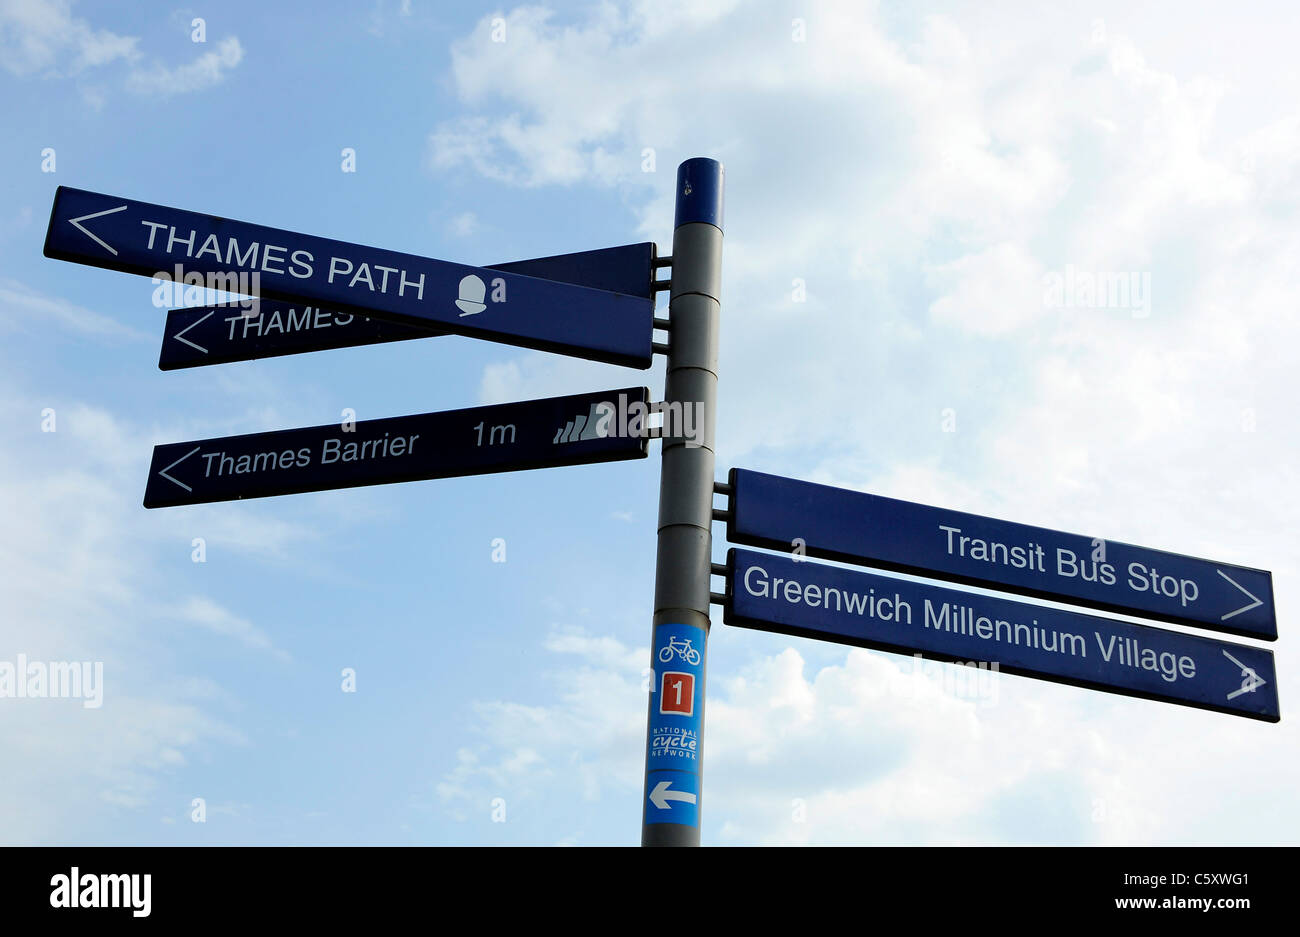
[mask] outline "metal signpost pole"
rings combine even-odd
[[[696,157],[678,167],[670,301],[670,339],[663,409],[662,454],[645,789],[643,797],[642,846],[699,846],[705,653],[709,625],[714,477],[714,441],[723,213],[724,172],[720,162]],[[696,432],[688,436],[683,428],[691,424]]]

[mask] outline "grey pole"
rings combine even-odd
[[[665,391],[655,593],[642,838],[642,846],[698,846],[700,841],[705,656],[710,610],[714,476],[714,443],[723,212],[724,170],[717,160],[694,157],[678,167],[669,316],[670,337]],[[687,437],[682,416],[688,406],[694,418],[694,435]]]

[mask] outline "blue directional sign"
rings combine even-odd
[[[640,458],[646,455],[647,439],[624,432],[629,422],[621,417],[638,401],[643,408],[649,397],[648,389],[642,387],[489,406],[155,446],[143,506],[153,508],[430,479]]]
[[[44,247],[45,256],[91,265],[235,293],[299,303],[463,335],[640,368],[651,366],[654,299],[594,289],[487,268],[461,265],[60,186],[56,193]]]
[[[449,334],[445,331],[415,327],[300,303],[262,299],[254,310],[235,303],[187,307],[170,310],[167,315],[158,367],[164,371],[342,348],[426,338]]]
[[[1237,634],[1274,640],[1278,636],[1270,572],[1192,557],[754,472],[732,469],[729,541],[878,567]]]
[[[740,549],[728,552],[725,620],[728,624],[949,661],[997,663],[999,671],[1131,696],[1169,702],[1274,722],[1280,719],[1273,654],[1264,649],[1007,599]]]
[[[650,708],[643,821],[648,824],[672,823],[698,827],[702,751],[701,747],[704,697],[704,652],[706,635],[703,628],[679,623],[664,623],[655,626],[654,665]]]
[[[237,302],[172,309],[167,316],[159,362],[161,371],[431,337],[448,334],[445,330],[409,326],[305,304],[263,299],[253,308]],[[649,299],[653,298],[654,243],[643,243],[494,265],[488,268]]]

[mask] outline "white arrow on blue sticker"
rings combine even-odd
[[[650,792],[649,799],[656,808],[663,810],[670,810],[674,800],[693,805],[697,802],[696,794],[684,791],[672,790],[671,781],[665,780],[659,782]]]

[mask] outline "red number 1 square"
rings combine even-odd
[[[665,672],[662,676],[660,699],[660,713],[675,713],[689,716],[693,714],[693,703],[694,675],[689,673],[673,672]]]

